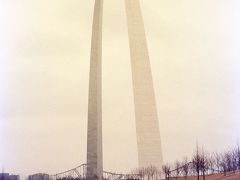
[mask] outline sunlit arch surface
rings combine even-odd
[[[135,108],[136,130],[137,135],[138,155],[139,167],[147,167],[152,165],[161,168],[162,164],[162,152],[158,119],[153,83],[151,70],[146,39],[143,21],[142,15],[141,13],[139,0],[125,0],[128,25],[129,38],[131,59],[132,71],[133,84],[134,98]]]
[[[151,71],[146,40],[142,16],[141,14],[140,5],[138,0],[126,0],[126,7],[128,26],[130,48],[132,67],[133,86],[134,94],[135,112],[137,139],[138,151],[139,167],[146,167],[152,165],[161,168],[162,162],[162,154],[160,136],[156,105]],[[95,5],[93,23],[91,58],[90,67],[89,100],[88,119],[88,129],[87,152],[88,175],[102,177],[103,166],[102,147],[102,93],[101,89],[102,79],[101,69],[102,63],[101,64],[102,48],[102,16],[103,0],[96,0]]]
[[[101,61],[102,55],[102,18],[103,0],[96,0],[95,3],[93,22],[92,33],[92,45],[91,49],[90,68],[89,92],[88,110],[88,114],[87,149],[87,176],[90,178],[99,177],[97,178],[102,179],[103,169],[102,136],[102,84],[102,71],[101,73],[102,65]]]

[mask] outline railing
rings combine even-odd
[[[67,180],[76,179],[74,180],[86,179],[86,164],[83,164],[75,168],[59,173],[52,175],[50,175],[50,180]]]
[[[89,179],[87,176],[87,164],[83,164],[75,168],[59,173],[52,175],[51,174],[49,180],[85,180]],[[103,172],[103,179],[106,180],[138,180],[140,179],[138,174],[125,174],[115,173],[104,171]]]

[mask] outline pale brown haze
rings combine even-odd
[[[174,164],[176,159],[192,156],[198,142],[199,148],[211,152],[225,152],[236,145],[240,135],[240,26],[240,0],[103,0],[102,9],[96,12],[95,0],[14,0],[8,1],[0,0],[0,167],[2,171],[21,175],[22,180],[29,174],[40,173],[54,174],[73,168],[90,160],[95,163],[96,153],[100,154],[98,161],[103,170],[110,172],[128,173],[145,163],[144,157],[148,160],[152,158],[158,162]],[[100,30],[94,33],[94,13],[102,21]],[[87,137],[90,130],[103,135]],[[87,158],[89,144],[96,152],[90,151],[90,156],[95,158]],[[97,126],[88,126],[93,114],[93,124],[98,121]],[[93,36],[97,39],[95,43],[100,45],[93,50]],[[90,114],[90,106],[100,113]],[[91,59],[99,59],[97,65]],[[145,116],[149,121],[144,124]],[[93,143],[88,144],[89,137]],[[91,98],[95,99],[91,105]]]

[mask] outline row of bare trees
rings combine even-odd
[[[199,180],[201,175],[203,180],[205,180],[207,175],[215,174],[220,173],[224,173],[225,176],[227,172],[231,172],[235,173],[235,172],[240,170],[240,149],[238,144],[235,148],[229,150],[222,153],[218,153],[216,152],[210,153],[206,152],[203,148],[201,149],[197,146],[196,150],[191,158],[185,158],[181,161],[176,161],[173,166],[168,165],[164,165],[162,169],[165,175],[166,180],[171,178],[169,177],[175,177],[176,179],[181,176],[182,178],[183,176],[187,178],[189,176],[197,176],[197,179]]]
[[[185,177],[186,180],[190,176],[196,176],[198,180],[202,177],[201,179],[205,180],[207,175],[222,173],[225,175],[229,172],[233,172],[240,171],[240,149],[238,144],[235,148],[229,150],[222,153],[212,152],[214,153],[207,153],[202,147],[201,149],[197,146],[195,151],[191,158],[184,157],[181,161],[177,160],[174,164],[167,164],[163,165],[161,170],[153,166],[145,168],[139,168],[132,172],[138,174],[141,180],[156,180],[161,178],[164,173],[165,179],[177,179],[180,177]]]
[[[139,174],[138,175],[140,179],[141,180],[154,180],[159,179],[160,176],[161,178],[161,173],[162,173],[159,169],[153,166],[148,166],[150,167],[146,167],[138,168],[132,171],[134,172],[131,173],[135,174]]]

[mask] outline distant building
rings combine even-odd
[[[49,180],[49,175],[47,174],[42,173],[38,173],[38,174],[29,175],[28,178],[28,180]]]
[[[8,173],[0,173],[0,180],[20,180],[20,179],[19,175],[12,175]]]
[[[9,175],[9,179],[7,180],[20,180],[20,179],[19,175]]]

